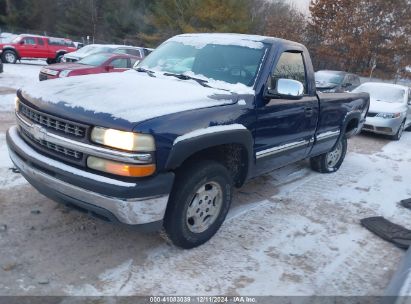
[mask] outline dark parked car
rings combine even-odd
[[[40,81],[51,79],[85,75],[92,74],[123,72],[133,67],[133,65],[141,58],[123,54],[113,54],[100,53],[88,56],[77,62],[73,63],[64,63],[56,64],[42,68],[39,75]]]
[[[322,70],[315,73],[316,86],[318,91],[326,93],[338,93],[347,92],[351,91],[357,87],[361,84],[360,79],[357,75],[345,72],[339,71]]]
[[[7,131],[7,141],[12,161],[27,180],[43,194],[67,205],[109,221],[132,225],[150,224],[164,228],[168,238],[178,246],[190,248],[203,244],[215,234],[223,222],[230,207],[234,187],[241,187],[247,180],[290,163],[309,158],[312,169],[322,173],[336,172],[342,164],[347,150],[347,138],[356,135],[362,128],[369,105],[369,94],[362,93],[317,94],[312,63],[307,49],[301,44],[275,38],[232,34],[190,34],[177,36],[165,42],[139,64],[137,68],[117,75],[103,74],[69,78],[64,81],[46,81],[18,91],[16,114],[18,124]]]

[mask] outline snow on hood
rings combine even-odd
[[[236,103],[238,98],[237,94],[233,94],[217,89],[203,87],[194,81],[181,80],[171,77],[151,77],[146,74],[131,70],[127,72],[111,74],[112,73],[72,77],[45,81],[31,86],[23,87],[21,91],[24,98],[28,100],[35,99],[43,103],[62,104],[67,107],[79,108],[96,113],[108,113],[115,119],[122,119],[132,122],[138,122],[157,117],[178,112]]]
[[[393,103],[381,101],[373,99],[370,100],[370,105],[369,112],[374,113],[398,113],[407,111],[407,105],[404,103]]]

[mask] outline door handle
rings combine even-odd
[[[308,108],[305,108],[305,116],[307,117],[311,117],[314,113],[314,109],[310,107],[306,107]]]

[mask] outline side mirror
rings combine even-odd
[[[19,44],[24,45],[25,44],[24,40],[21,40],[19,43]]]
[[[114,69],[114,66],[110,65],[106,66],[105,65],[105,69],[107,72]]]
[[[346,83],[342,86],[345,88],[351,87],[353,85],[350,83]]]
[[[303,97],[304,95],[304,85],[300,82],[295,80],[289,79],[278,79],[276,86],[276,89],[270,89],[268,90],[268,94],[272,96],[273,95],[279,97],[289,98],[294,99],[298,99]]]

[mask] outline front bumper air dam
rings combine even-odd
[[[398,131],[403,121],[403,116],[399,117],[401,118],[384,119],[386,118],[376,117],[367,117],[365,124],[363,128],[363,131],[372,132],[377,134],[388,135],[395,135]]]
[[[66,202],[94,214],[99,215],[111,221],[116,221],[130,225],[137,225],[153,223],[160,223],[163,219],[167,205],[169,194],[160,194],[156,196],[136,198],[122,198],[112,197],[88,190],[71,184],[56,178],[49,169],[54,166],[61,170],[68,172],[75,177],[88,178],[101,187],[105,187],[105,184],[116,185],[123,187],[129,187],[133,191],[138,191],[138,187],[144,187],[143,183],[129,183],[87,172],[54,160],[38,153],[21,139],[16,127],[11,127],[7,133],[7,141],[9,148],[9,155],[14,164],[33,187],[46,196],[54,200],[62,202]],[[170,191],[174,177],[170,178],[170,185],[166,188]],[[43,166],[48,170],[40,170]]]

